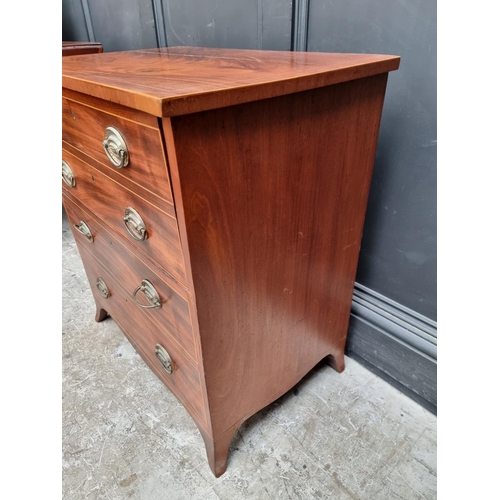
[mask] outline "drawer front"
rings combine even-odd
[[[92,256],[85,248],[85,246],[77,242],[80,253],[93,294],[98,305],[112,317],[147,364],[159,378],[184,405],[193,417],[206,423],[204,409],[202,387],[198,369],[186,359],[182,351],[164,335],[142,310],[134,307],[132,298],[122,289],[121,284],[114,279]],[[169,354],[174,366],[172,373],[166,371],[155,354],[155,348],[159,343]],[[109,294],[108,298],[104,298],[98,289],[97,284],[99,278],[106,287]]]
[[[160,131],[158,127],[154,128],[110,114],[65,98],[63,98],[62,109],[62,138],[64,142],[68,143],[99,162],[121,176],[147,189],[173,205],[173,199]],[[126,167],[116,168],[107,156],[103,147],[106,127],[112,127],[120,133],[124,140],[128,151],[129,161]]]
[[[62,182],[63,189],[73,195],[102,220],[127,239],[135,249],[148,257],[182,284],[186,283],[182,252],[176,219],[166,214],[142,198],[76,157],[63,150],[63,159],[73,174],[74,180],[74,185],[70,187],[67,182]],[[137,240],[129,233],[123,220],[128,207],[133,208],[143,221],[147,237],[142,241]],[[129,229],[136,222],[127,222]]]
[[[144,279],[150,282],[157,291],[161,301],[162,307],[144,309],[144,313],[160,328],[165,330],[172,342],[176,342],[184,351],[186,355],[195,363],[198,359],[194,333],[192,328],[188,302],[163,280],[161,276],[145,264],[108,231],[86,210],[78,206],[65,196],[63,199],[66,212],[76,240],[88,250],[123,286],[131,299],[135,289],[140,285]],[[75,225],[79,225],[83,220],[87,225],[92,235],[92,243],[81,233],[75,229]],[[141,304],[150,305],[143,292],[139,291],[136,298]],[[140,308],[132,299],[130,307]]]

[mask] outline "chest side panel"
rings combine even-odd
[[[333,86],[247,104],[173,118],[170,122],[177,163],[179,185],[195,295],[211,418],[215,436],[270,402],[290,388],[336,345],[344,348],[358,256],[387,78],[385,74]]]

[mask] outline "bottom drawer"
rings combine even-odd
[[[109,273],[105,271],[102,267],[82,245],[77,244],[96,303],[112,317],[137,351],[148,365],[159,378],[183,404],[194,419],[206,427],[202,388],[198,369],[186,359],[181,349],[169,340],[163,333],[148,317],[142,310],[132,306],[133,299]],[[106,299],[98,288],[106,292],[102,285],[97,285],[99,279],[103,281],[109,295]],[[164,366],[168,366],[168,356],[170,357],[172,372],[168,373]]]

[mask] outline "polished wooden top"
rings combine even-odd
[[[339,83],[396,70],[399,66],[400,56],[387,55],[270,51],[183,47],[172,47],[161,49],[154,49],[87,55],[63,58],[63,87],[117,103],[158,116],[174,116],[268,98]]]

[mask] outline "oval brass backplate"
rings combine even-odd
[[[136,288],[133,293],[133,298],[137,305],[144,309],[161,308],[162,306],[161,298],[151,282],[145,279],[141,281],[141,285]],[[149,304],[150,305],[141,304],[137,298],[137,294],[140,290],[143,292]]]
[[[74,225],[75,228],[82,234],[86,237],[88,241],[92,243],[94,239],[89,227],[88,226],[85,222],[80,220],[80,221],[79,225],[75,224]]]
[[[128,233],[137,241],[144,241],[148,236],[145,223],[137,211],[133,208],[129,206],[125,209],[125,213],[122,219],[126,228]]]
[[[96,287],[103,298],[106,299],[110,297],[110,293],[104,281],[99,277],[96,282]]]
[[[119,131],[113,127],[109,126],[105,129],[104,136],[103,147],[106,154],[111,163],[117,168],[122,168],[127,166],[129,162],[129,152],[125,140]]]
[[[173,370],[173,363],[171,358],[169,354],[165,348],[160,344],[156,344],[155,348],[154,353],[167,373],[172,374]]]
[[[74,175],[69,165],[66,161],[62,160],[62,178],[65,183],[68,187],[75,187],[76,185],[76,180]]]

